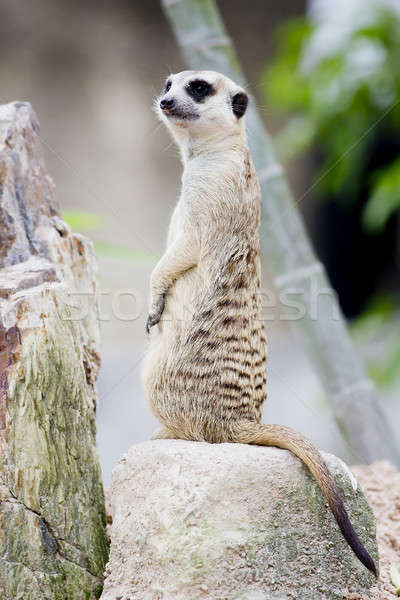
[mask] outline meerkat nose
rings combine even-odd
[[[162,110],[167,110],[173,108],[175,104],[175,100],[173,99],[162,99],[160,102],[160,106]]]

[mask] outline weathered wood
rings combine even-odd
[[[91,243],[82,236],[74,234],[62,220],[54,196],[53,184],[47,173],[42,154],[36,117],[28,103],[12,103],[0,107],[0,457],[0,599],[5,600],[90,600],[100,596],[102,585],[102,575],[107,557],[104,500],[95,437],[96,378],[99,365],[99,332],[93,300],[96,289],[96,264]],[[86,306],[73,309],[82,293]]]
[[[296,299],[304,308],[305,315],[293,321],[295,330],[299,331],[330,401],[339,427],[358,460],[368,462],[385,458],[400,466],[400,453],[381,410],[374,385],[368,378],[363,364],[351,341],[335,295],[329,284],[323,266],[317,260],[287,182],[284,170],[276,161],[270,137],[258,113],[255,103],[251,102],[246,116],[249,140],[253,161],[258,172],[262,191],[263,207],[261,226],[261,243],[274,276],[274,283],[281,295],[297,293]],[[232,41],[228,36],[214,0],[162,0],[162,4],[189,68],[196,69],[212,69],[223,73],[244,86],[245,80]]]

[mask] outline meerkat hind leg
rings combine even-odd
[[[164,427],[158,429],[151,435],[151,440],[164,439],[177,439],[177,436],[172,433],[171,431]]]

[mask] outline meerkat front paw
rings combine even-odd
[[[151,303],[151,307],[146,323],[146,332],[149,333],[151,328],[152,327],[157,324],[160,320],[165,307],[165,303],[166,293],[158,295]]]

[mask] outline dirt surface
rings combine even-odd
[[[390,582],[390,567],[392,563],[400,564],[400,474],[389,462],[378,462],[368,466],[357,466],[352,468],[372,507],[377,521],[377,532],[380,560],[380,576],[378,586],[372,589],[372,593],[368,596],[352,595],[346,596],[347,600],[391,600],[398,598],[395,587]]]

